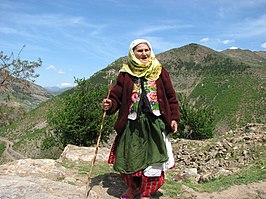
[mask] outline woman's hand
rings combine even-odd
[[[112,106],[112,101],[111,100],[106,98],[107,99],[103,99],[102,104],[102,109],[106,111],[110,109]]]
[[[171,125],[172,129],[174,130],[173,133],[176,133],[178,128],[178,125],[176,121],[174,120],[172,120]]]

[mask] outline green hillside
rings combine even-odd
[[[17,119],[24,116],[25,113],[37,107],[44,102],[54,97],[54,95],[42,87],[29,81],[17,78],[13,78],[13,80],[2,89],[0,93],[0,115],[1,113],[0,122],[0,128],[7,125],[11,123]],[[0,80],[3,79],[0,72]]]
[[[230,50],[219,52],[197,44],[190,44],[179,48],[175,48],[157,55],[158,59],[168,71],[171,77],[176,92],[187,96],[192,106],[201,107],[211,107],[215,109],[215,115],[216,133],[221,134],[226,131],[246,125],[248,123],[265,123],[266,117],[266,105],[265,101],[266,95],[266,56],[266,52],[255,52],[243,50]],[[75,90],[72,89],[57,96],[47,101],[28,113],[21,121],[17,121],[11,126],[4,128],[0,128],[0,136],[6,137],[14,142],[14,148],[31,157],[44,157],[52,151],[41,151],[43,138],[52,131],[47,125],[46,118],[47,112],[52,109],[56,109],[63,101],[64,97]],[[103,83],[107,86],[111,79],[115,81],[119,70],[124,62],[128,61],[125,56],[116,60],[105,68],[93,75],[87,80],[95,84]],[[54,154],[60,153],[55,149]]]
[[[266,64],[266,59],[262,56],[264,52],[255,52],[243,50],[229,50],[222,52],[218,52],[201,45],[195,44],[189,44],[189,45],[174,49],[158,54],[157,57],[170,74],[174,87],[177,92],[185,95],[189,98],[191,103],[198,107],[212,105],[216,111],[216,116],[215,121],[217,125],[217,131],[223,131],[245,125],[247,123],[265,123],[266,113],[265,115],[266,106],[265,100],[266,94],[265,90]],[[126,62],[126,57],[122,57],[109,65],[104,69],[93,75],[89,80],[95,83],[101,82],[107,84],[110,79],[114,80],[117,75],[122,63]]]

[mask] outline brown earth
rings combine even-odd
[[[23,159],[21,160],[17,160],[4,165],[0,165],[0,182],[1,180],[0,198],[29,199],[27,198],[36,199],[44,198],[49,199],[57,199],[61,198],[78,199],[85,197],[85,191],[86,177],[79,175],[76,170],[74,170],[61,166],[60,161],[45,159],[40,159],[36,160],[30,159]],[[220,192],[206,193],[197,192],[190,188],[183,185],[182,188],[182,194],[175,197],[168,197],[164,195],[164,186],[157,194],[153,196],[153,199],[167,199],[178,198],[183,199],[187,198],[198,199],[266,199],[266,182],[257,182],[246,185],[241,185],[233,186],[226,190]],[[126,188],[122,182],[119,175],[116,173],[106,173],[92,178],[90,186],[89,199],[113,199],[118,198]]]

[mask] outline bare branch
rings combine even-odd
[[[23,46],[19,52],[17,58],[14,58],[14,56],[13,51],[10,56],[4,55],[3,51],[0,51],[0,86],[1,88],[14,81],[18,78],[34,82],[35,78],[39,77],[39,74],[35,74],[35,69],[41,66],[42,65],[42,61],[40,58],[36,61],[22,60],[20,56],[23,50],[26,46],[24,44]]]

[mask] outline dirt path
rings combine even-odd
[[[266,182],[258,182],[245,185],[235,185],[227,189],[220,192],[206,193],[208,192],[198,192],[186,186],[182,186],[182,194],[177,196],[168,197],[163,194],[163,186],[160,192],[153,196],[152,199],[266,199]],[[110,199],[120,198],[119,197],[122,191],[125,187],[120,186],[114,182],[113,182],[112,186],[106,186],[105,184],[99,185],[94,185],[91,192],[89,198],[93,198]],[[138,197],[134,198],[138,199]]]
[[[3,157],[4,157],[11,160],[23,159],[26,157],[24,156],[23,155],[19,153],[14,150],[13,150],[12,146],[13,148],[13,142],[10,141],[5,138],[1,137],[0,136],[0,140],[1,142],[5,142],[6,143],[5,145],[6,147],[4,152],[3,153]]]
[[[192,189],[182,184],[181,190],[181,194],[172,197],[164,195],[164,186],[162,186],[158,193],[153,196],[152,199],[266,199],[266,181],[259,181],[261,182],[256,182],[248,184],[236,185],[229,187],[229,188],[219,192],[214,192],[210,193],[204,192],[199,192]],[[98,198],[105,199],[114,199],[118,198],[124,191],[127,188],[121,180],[120,175],[116,173],[108,173],[92,178],[91,185],[91,191],[89,199],[94,199]],[[138,199],[138,197],[134,198]]]
[[[193,189],[183,186],[182,187],[183,195],[179,198],[186,199],[184,198],[199,199],[266,199],[266,182],[255,182],[257,183],[253,183],[245,185],[235,185],[227,189],[220,192],[216,192],[210,193],[202,192],[202,193],[194,191]]]

